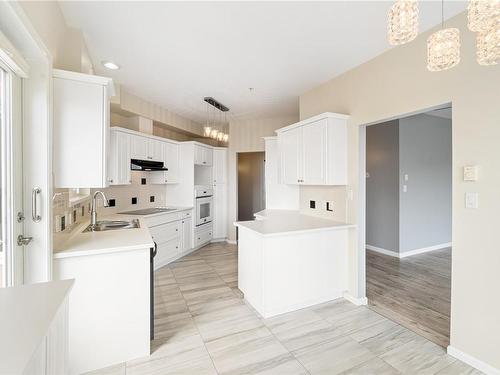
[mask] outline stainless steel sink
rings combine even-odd
[[[99,221],[94,225],[90,225],[86,227],[83,233],[88,232],[95,232],[112,230],[127,229],[131,229],[140,228],[139,219],[132,219],[134,220],[123,221],[115,220],[117,221],[107,220]]]

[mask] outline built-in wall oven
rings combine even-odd
[[[210,187],[200,186],[196,186],[195,190],[196,212],[195,225],[198,226],[212,222],[213,212],[213,189]]]

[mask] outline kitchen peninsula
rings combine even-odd
[[[347,288],[347,251],[348,231],[353,225],[303,214],[293,210],[265,210],[255,214],[257,220],[234,222],[238,229],[238,285],[246,300],[265,318],[299,309],[341,297]]]

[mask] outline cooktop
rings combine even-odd
[[[176,211],[176,209],[172,208],[165,208],[155,207],[153,208],[149,208],[131,211],[121,212],[118,214],[138,215],[148,215],[162,213],[174,211]]]

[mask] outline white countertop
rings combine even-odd
[[[88,221],[78,226],[65,242],[54,248],[53,258],[56,259],[78,256],[93,255],[136,250],[153,247],[154,243],[151,236],[145,221],[145,216],[141,216],[114,214],[115,215],[99,216],[97,220],[127,220],[139,218],[140,228],[112,230],[99,232],[91,232],[81,233],[89,225]]]
[[[255,231],[263,236],[272,236],[281,235],[289,233],[297,234],[305,232],[329,230],[347,229],[355,227],[355,225],[331,220],[308,215],[302,214],[297,210],[280,210],[266,209],[255,214],[255,216],[262,220],[234,222],[234,225]]]
[[[74,280],[63,280],[0,289],[0,374],[21,374],[30,360],[38,346],[47,333],[50,325],[63,301],[72,288]]]

